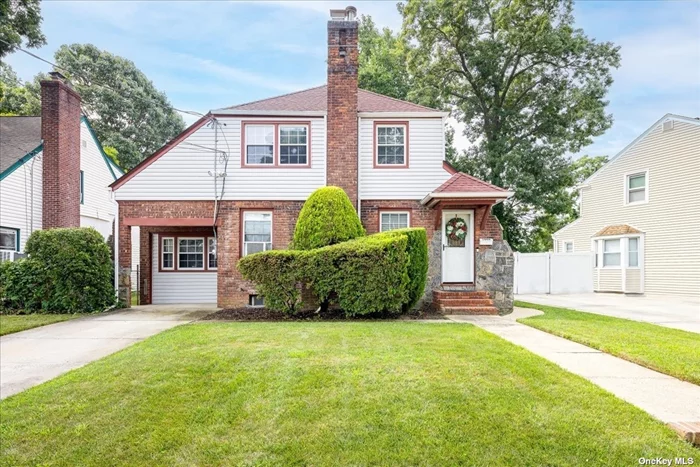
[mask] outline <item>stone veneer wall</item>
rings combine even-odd
[[[514,258],[512,250],[505,240],[494,240],[493,245],[487,249],[481,249],[475,254],[476,270],[476,286],[477,290],[485,290],[490,292],[495,307],[499,310],[500,314],[510,314],[513,310]]]

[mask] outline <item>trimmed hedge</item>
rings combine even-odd
[[[424,229],[409,228],[363,237],[329,246],[310,250],[274,250],[246,256],[239,261],[238,267],[244,278],[255,283],[259,293],[265,297],[266,307],[294,314],[301,304],[301,286],[307,286],[320,302],[336,304],[349,316],[364,315],[382,312],[394,313],[408,310],[414,306],[423,294],[428,266],[426,233]]]
[[[25,250],[29,258],[5,265],[0,270],[0,280],[3,284],[1,300],[5,307],[30,311],[57,312],[86,312],[101,311],[115,304],[115,297],[113,283],[113,265],[110,255],[110,251],[102,236],[94,228],[65,228],[34,231],[27,242]]]
[[[309,250],[339,243],[356,238],[364,236],[365,232],[357,213],[345,191],[339,187],[327,186],[315,190],[305,202],[300,212],[296,225],[292,242],[292,248],[298,250]]]

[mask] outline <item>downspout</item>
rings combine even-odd
[[[358,128],[357,135],[357,209],[358,215],[361,221],[361,206],[360,183],[360,172],[361,168],[360,157],[360,140],[361,119],[358,115],[358,121],[357,128]]]

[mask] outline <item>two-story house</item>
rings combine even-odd
[[[59,73],[51,73],[53,79],[41,81],[41,116],[0,116],[0,249],[9,256],[8,252],[22,252],[29,236],[33,231],[55,227],[93,226],[106,238],[112,234],[117,207],[109,187],[123,173],[104,153],[86,117],[81,115],[80,96],[67,84]]]
[[[409,226],[426,228],[430,241],[430,275],[424,303],[431,303],[434,295],[447,311],[492,313],[512,310],[512,256],[490,207],[508,198],[512,193],[455,170],[444,161],[445,150],[444,127],[447,113],[358,89],[358,24],[354,19],[354,8],[332,11],[328,27],[328,72],[326,85],[281,96],[211,111],[112,185],[118,205],[120,294],[128,290],[132,228],[140,230],[140,303],[217,302],[222,308],[261,304],[252,284],[242,280],[235,263],[245,254],[288,247],[300,209],[308,196],[320,186],[331,185],[342,187],[353,202],[368,233]]]
[[[700,210],[695,201],[700,185],[700,119],[667,114],[632,142],[580,186],[580,218],[553,234],[555,252],[594,252],[593,275],[594,290],[601,292],[700,295],[700,252],[693,247],[700,231]]]

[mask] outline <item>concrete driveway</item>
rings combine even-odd
[[[214,304],[204,305],[153,305],[139,306],[126,310],[94,315],[32,329],[0,337],[0,399],[5,398],[122,349],[165,330],[200,318],[218,309]]]
[[[588,312],[639,321],[647,322],[659,325],[693,332],[700,333],[700,297],[689,297],[650,295],[639,296],[607,293],[590,293],[588,294],[553,295],[540,294],[526,295],[517,295],[516,300],[573,309]]]

